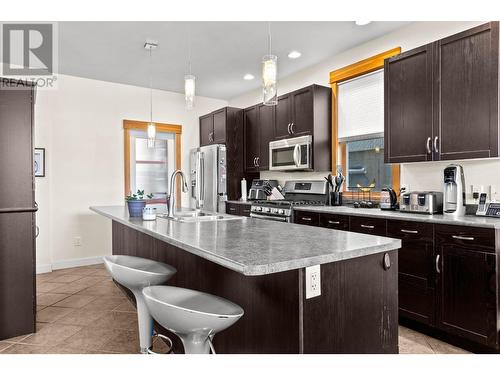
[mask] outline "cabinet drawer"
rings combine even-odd
[[[319,213],[308,212],[300,211],[295,211],[294,214],[294,222],[298,224],[301,224],[315,226],[319,226]]]
[[[349,217],[344,215],[326,214],[321,213],[320,216],[319,222],[319,226],[327,228],[342,230],[349,230]]]
[[[236,203],[232,203],[226,202],[226,212],[227,214],[236,215],[240,215],[240,205]]]
[[[240,214],[241,216],[245,216],[249,217],[250,216],[251,208],[251,204],[240,204]]]
[[[473,250],[488,252],[495,252],[495,230],[488,228],[481,228],[450,225],[436,225],[435,228],[436,242],[439,244],[455,245]]]
[[[350,218],[350,231],[361,233],[383,236],[387,235],[386,234],[386,219],[372,218],[352,216]]]
[[[387,220],[387,236],[404,240],[418,240],[433,241],[433,225],[425,223],[409,221],[395,220]]]

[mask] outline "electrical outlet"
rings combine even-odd
[[[306,276],[306,299],[316,297],[321,295],[321,272],[320,265],[315,265],[317,266],[306,267],[305,278]]]
[[[77,247],[82,246],[83,242],[82,244],[82,238],[83,237],[78,236],[74,237],[74,242],[73,240],[74,246],[76,246]]]

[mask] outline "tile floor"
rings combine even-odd
[[[138,335],[135,308],[113,282],[102,265],[95,265],[54,271],[50,273],[37,275],[37,333],[0,341],[0,354],[120,354],[132,354],[138,351]],[[466,353],[468,352],[404,327],[399,328],[399,348],[401,354],[429,354]],[[168,347],[160,340],[155,340],[153,349],[158,352],[165,352]]]

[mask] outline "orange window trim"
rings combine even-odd
[[[338,84],[344,81],[375,71],[384,67],[384,60],[390,57],[397,55],[401,53],[401,47],[396,47],[339,69],[330,72],[330,83],[332,91],[332,144],[331,148],[332,160],[332,173],[336,173],[336,168],[339,159],[345,174],[347,174],[346,165],[346,152],[345,145],[339,144],[338,139]],[[400,164],[392,164],[392,186],[398,193],[400,188]],[[357,197],[357,192],[348,192],[346,184],[344,184],[343,193],[346,198],[353,198]],[[380,193],[374,191],[371,195],[373,199],[379,199]]]
[[[125,178],[124,185],[124,189],[125,195],[130,194],[130,161],[131,163],[130,152],[131,147],[130,142],[130,130],[138,130],[147,131],[148,122],[133,120],[123,120],[124,138],[124,174]],[[155,123],[157,132],[171,133],[175,133],[176,157],[176,169],[181,169],[181,145],[182,125],[161,123]],[[177,206],[180,207],[181,201],[181,190],[180,181],[177,179],[176,192],[176,198]]]

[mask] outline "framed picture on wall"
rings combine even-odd
[[[34,173],[35,177],[45,177],[45,148],[35,148],[33,162],[34,160]]]

